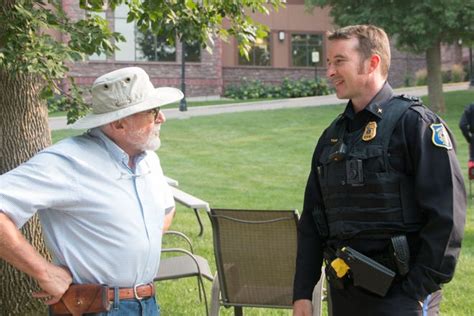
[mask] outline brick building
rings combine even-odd
[[[238,83],[242,78],[262,80],[267,83],[277,84],[285,78],[305,78],[324,77],[326,69],[326,31],[334,28],[329,15],[329,10],[316,8],[312,13],[305,9],[304,0],[287,0],[286,7],[267,16],[259,15],[253,17],[270,28],[269,37],[255,44],[250,53],[250,61],[239,56],[236,39],[232,39],[227,42],[216,40],[211,53],[194,44],[186,48],[185,67],[187,96],[220,96],[229,84]],[[100,14],[108,20],[112,29],[124,35],[127,41],[118,45],[120,49],[112,56],[91,56],[87,62],[72,64],[70,75],[76,78],[77,84],[89,86],[97,76],[114,69],[135,65],[142,67],[148,72],[154,84],[158,86],[162,85],[180,87],[181,77],[182,44],[178,43],[171,47],[152,34],[144,34],[135,29],[134,23],[126,23],[127,6],[120,6],[113,12],[109,10]],[[408,77],[413,77],[416,70],[425,67],[424,57],[399,52],[392,48],[392,65],[389,80],[394,87],[401,86]],[[72,16],[79,18],[84,15],[84,11],[79,9],[77,0],[63,0],[65,10]]]

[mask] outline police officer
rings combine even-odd
[[[473,140],[474,128],[474,102],[466,107],[461,117],[459,124],[460,130],[461,128],[462,133],[469,145],[470,150],[469,151],[469,161],[474,161],[474,145],[472,144]]]
[[[327,75],[335,88],[338,98],[350,100],[345,109],[323,133],[318,142],[312,160],[312,166],[306,187],[303,210],[298,229],[298,247],[294,291],[294,316],[311,315],[311,297],[313,288],[319,279],[324,259],[329,282],[330,304],[332,315],[423,315],[431,305],[430,315],[435,315],[439,306],[441,284],[451,281],[460,250],[465,220],[466,194],[451,135],[444,122],[415,98],[395,95],[387,80],[390,63],[390,48],[387,35],[382,29],[369,25],[355,25],[339,29],[328,36]],[[354,275],[349,262],[343,262],[350,270],[341,273],[335,271],[338,254],[348,247],[381,264],[395,273],[386,293],[381,294],[354,284]],[[434,304],[428,305],[424,302],[434,297]],[[372,277],[369,282],[380,282]]]

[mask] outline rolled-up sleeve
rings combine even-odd
[[[23,226],[36,212],[42,209],[46,209],[52,206],[67,206],[76,203],[78,199],[74,189],[74,179],[66,169],[70,167],[62,157],[49,153],[40,153],[18,167],[0,176],[0,210],[6,214],[15,224],[19,228]]]

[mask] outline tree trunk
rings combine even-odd
[[[453,64],[457,64],[462,65],[463,61],[463,48],[462,44],[459,43],[459,41],[454,41],[453,46]]]
[[[51,140],[47,117],[47,108],[44,101],[39,98],[39,92],[42,86],[38,79],[30,75],[12,74],[0,68],[0,174],[7,172],[30,158],[40,150],[51,144]],[[0,258],[0,315],[46,315],[47,311],[46,306],[39,300],[31,297],[31,292],[38,290],[36,282],[25,274],[20,272]],[[22,227],[23,234],[42,255],[49,259],[51,259],[44,245],[40,225],[36,215]]]
[[[441,67],[441,60],[440,41],[436,41],[431,48],[426,49],[427,72],[428,94],[429,100],[429,104],[432,110],[436,112],[445,113],[445,102],[443,92],[442,82]]]

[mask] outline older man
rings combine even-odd
[[[33,295],[38,298],[44,298],[49,305],[58,303],[71,284],[100,284],[109,286],[105,294],[107,300],[113,301],[113,310],[104,314],[123,315],[159,315],[154,293],[153,279],[158,269],[160,258],[162,233],[170,225],[174,212],[174,200],[163,174],[158,156],[153,152],[160,147],[159,135],[161,124],[165,122],[165,116],[160,110],[160,106],[180,100],[183,96],[182,92],[173,88],[164,87],[155,89],[143,68],[131,67],[117,70],[97,78],[92,87],[92,113],[77,121],[73,127],[87,130],[83,135],[66,139],[40,152],[30,160],[0,177],[0,256],[15,267],[36,279],[42,291]],[[40,217],[45,239],[53,258],[53,263],[48,262],[27,242],[18,229],[37,211]]]

